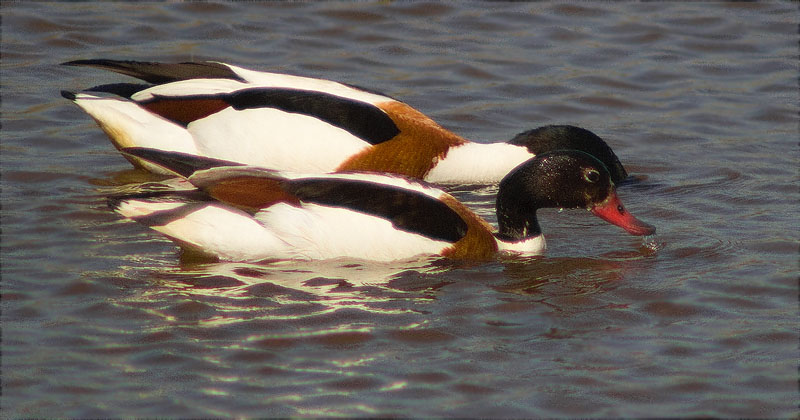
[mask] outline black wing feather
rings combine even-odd
[[[283,88],[249,88],[221,96],[236,110],[255,108],[274,108],[287,112],[308,115],[345,130],[373,145],[392,139],[398,134],[399,130],[390,117],[378,107],[367,103],[322,92]]]
[[[136,93],[142,90],[152,87],[153,85],[148,84],[126,83],[115,83],[111,84],[106,84],[93,87],[85,90],[87,92],[101,92],[114,94],[129,99]]]
[[[457,213],[441,201],[421,193],[403,188],[365,181],[347,179],[307,178],[288,181],[284,183],[284,189],[304,202],[320,204],[350,209],[389,220],[397,228],[404,231],[415,233],[434,239],[455,242],[462,238],[467,232],[467,224]]]
[[[230,166],[246,166],[240,163],[179,152],[169,151],[165,151],[156,149],[139,147],[130,147],[121,149],[123,153],[138,157],[161,166],[186,178],[198,171],[217,167]]]
[[[91,59],[89,60],[78,60],[61,63],[64,65],[93,67],[108,70],[140,79],[153,84],[162,84],[176,81],[200,78],[220,78],[245,81],[228,67],[218,63],[207,62],[164,63],[121,60],[99,59]]]

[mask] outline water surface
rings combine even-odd
[[[797,7],[791,3],[334,3],[3,3],[2,16],[2,408],[4,417],[192,417],[275,416],[640,417],[645,416],[796,417],[798,413],[798,182]],[[106,207],[106,196],[152,178],[130,169],[93,122],[58,93],[123,80],[103,71],[57,66],[62,61],[99,57],[167,61],[214,59],[252,68],[340,80],[376,89],[408,102],[453,131],[476,141],[505,140],[524,130],[550,123],[576,124],[593,130],[610,143],[637,181],[620,187],[620,194],[633,214],[658,227],[658,234],[644,242],[581,211],[541,212],[550,252],[545,258],[502,258],[489,263],[468,264],[429,259],[392,265],[345,261],[308,263],[212,264],[183,259],[171,243],[139,225],[122,220]],[[493,223],[493,187],[461,187],[453,192]]]

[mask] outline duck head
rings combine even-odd
[[[498,239],[513,242],[540,235],[541,230],[536,217],[536,211],[540,208],[584,208],[606,221],[622,228],[633,235],[649,235],[655,232],[654,227],[637,219],[626,210],[617,196],[614,182],[606,165],[592,155],[579,150],[563,150],[540,154],[516,167],[501,181],[497,197]]]
[[[520,133],[507,142],[511,144],[526,147],[530,153],[537,156],[550,151],[561,150],[577,150],[585,152],[600,160],[606,167],[614,183],[618,184],[627,178],[628,174],[616,155],[604,140],[589,130],[571,125],[548,125]]]

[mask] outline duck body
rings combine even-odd
[[[124,216],[157,230],[183,247],[223,260],[256,261],[271,259],[313,260],[347,258],[380,261],[402,260],[425,255],[439,255],[456,259],[488,260],[501,251],[534,255],[545,252],[545,242],[536,219],[536,209],[544,207],[587,208],[597,215],[635,235],[651,234],[654,229],[630,216],[619,202],[605,165],[586,153],[575,151],[545,153],[520,165],[502,180],[497,200],[499,231],[495,232],[489,224],[447,193],[426,183],[400,176],[358,172],[300,175],[176,152],[142,148],[125,148],[122,152],[185,177],[198,190],[143,193],[110,198],[111,207]],[[543,183],[561,182],[561,192],[556,188],[543,188]]]
[[[357,171],[392,173],[436,183],[497,183],[515,167],[534,156],[549,151],[570,149],[581,150],[596,157],[608,167],[615,183],[628,175],[610,147],[599,137],[587,130],[567,125],[542,127],[521,133],[508,142],[494,143],[471,142],[447,130],[411,106],[383,94],[333,81],[250,70],[218,62],[164,63],[106,60],[79,60],[63,64],[101,68],[141,79],[148,84],[121,83],[98,86],[79,93],[61,92],[95,119],[117,148],[141,147],[184,153],[284,171],[310,173]],[[125,155],[133,164],[155,172],[165,172],[161,168],[134,156]]]

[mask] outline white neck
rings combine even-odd
[[[438,162],[425,177],[425,181],[442,184],[460,184],[464,183],[485,184],[492,184],[497,183],[514,168],[534,156],[523,146],[517,146],[506,143],[495,143],[487,144],[468,142],[462,145],[450,148],[445,158]]]
[[[528,255],[541,255],[545,253],[546,249],[546,242],[544,236],[540,234],[534,237],[529,238],[516,242],[508,242],[498,239],[497,241],[499,252]]]

